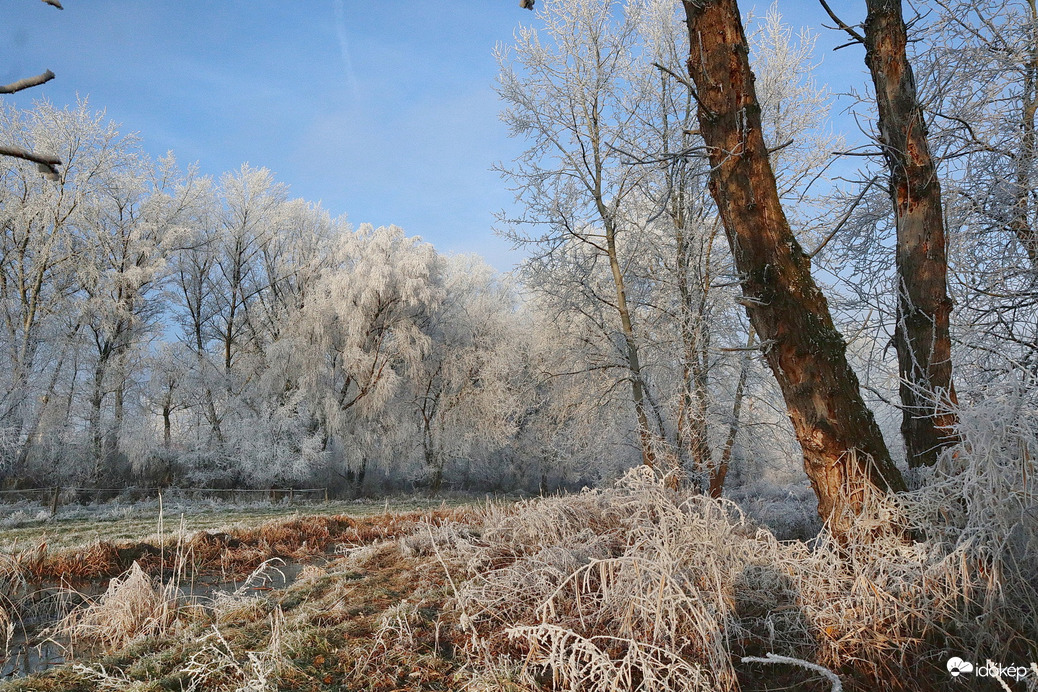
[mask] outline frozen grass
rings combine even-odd
[[[1027,484],[1033,477],[1030,426],[1001,429],[1007,437],[969,438],[957,457],[948,457],[925,489],[897,498],[871,498],[847,542],[833,540],[825,530],[813,542],[781,541],[749,520],[735,504],[671,492],[645,469],[634,470],[613,489],[529,502],[488,512],[478,541],[454,550],[466,577],[458,592],[458,607],[472,620],[482,659],[502,661],[505,669],[521,662],[527,685],[546,684],[565,690],[701,690],[746,688],[759,668],[733,667],[740,657],[771,653],[798,659],[891,689],[915,689],[947,673],[940,668],[950,650],[978,660],[1033,660],[1036,638],[1034,525],[1028,518],[1036,496]],[[933,514],[961,513],[934,532]],[[996,446],[1001,453],[976,453]],[[911,542],[905,533],[927,538]]]
[[[191,680],[186,690],[199,690],[217,692],[275,692],[278,688],[274,680],[280,670],[287,665],[282,648],[282,635],[284,628],[284,614],[280,608],[276,608],[269,617],[269,642],[261,650],[238,652],[216,626],[201,639],[203,647],[191,656],[181,671]]]
[[[219,597],[206,609],[173,608],[175,622],[162,633],[144,630],[115,654],[13,685],[13,690],[166,689],[562,690],[598,691],[813,690],[940,690],[950,679],[943,664],[951,654],[976,662],[1026,663],[1038,658],[1038,554],[1034,491],[1037,413],[1018,392],[963,415],[963,445],[917,481],[920,489],[900,496],[863,498],[866,511],[854,520],[846,540],[836,541],[824,530],[811,540],[780,540],[731,500],[714,500],[669,489],[645,469],[635,469],[613,488],[472,509],[353,519],[326,517],[285,521],[222,535],[198,534],[183,545],[201,565],[243,566],[282,552],[303,559],[320,555],[285,592],[240,592]],[[1038,689],[1038,672],[1023,685],[999,680],[1000,689]],[[67,565],[88,564],[108,550],[97,546]],[[21,562],[26,574],[51,559],[45,554]]]
[[[190,500],[165,497],[161,510],[157,499],[129,502],[116,501],[86,505],[63,505],[55,516],[50,516],[50,510],[34,503],[0,504],[0,551],[16,552],[44,541],[53,549],[73,548],[96,542],[140,541],[152,539],[162,515],[168,522],[172,517],[178,522],[182,515],[188,531],[226,531],[232,528],[251,528],[292,515],[369,516],[392,512],[424,511],[442,506],[463,506],[476,502],[470,498],[431,499],[416,496],[376,500],[339,501],[290,505],[282,503],[232,503],[216,500]]]
[[[146,574],[135,561],[129,573],[121,577],[112,579],[106,592],[96,601],[71,613],[56,628],[56,634],[65,635],[75,644],[84,641],[96,641],[109,650],[122,647],[138,637],[164,635],[177,620],[177,612],[181,602],[178,586],[174,580],[164,584]]]
[[[29,585],[25,577],[25,572],[15,559],[8,556],[0,555],[0,651],[4,652],[0,658],[6,660],[9,649],[15,635],[20,608],[19,604],[23,601]]]
[[[737,503],[751,519],[766,527],[780,540],[809,540],[819,533],[822,524],[817,512],[817,498],[806,479],[801,485],[778,486],[771,482],[761,481],[748,484],[726,491],[726,496]]]
[[[9,684],[14,690],[51,691],[118,689],[270,690],[279,689],[348,689],[399,690],[410,684],[428,689],[459,689],[454,680],[458,666],[451,656],[461,636],[451,615],[440,616],[446,596],[442,571],[426,557],[407,558],[400,552],[398,541],[420,530],[462,520],[464,510],[439,510],[432,512],[385,515],[361,519],[319,517],[268,524],[255,532],[255,541],[313,556],[307,543],[324,542],[321,560],[304,568],[290,588],[271,591],[261,572],[282,569],[278,562],[269,562],[232,592],[216,594],[201,605],[178,592],[167,608],[174,616],[164,629],[137,626],[154,611],[161,582],[140,564],[114,581],[111,588],[67,620],[72,626],[91,624],[78,630],[83,660]],[[124,641],[107,654],[89,653],[88,639],[116,638],[96,626],[107,612],[109,622],[123,622]],[[192,548],[204,553],[212,546],[219,562],[219,544],[227,551],[227,539],[213,541],[197,534],[182,540],[184,560],[190,566]],[[110,616],[133,608],[139,617]]]

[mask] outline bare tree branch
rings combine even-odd
[[[703,103],[700,99],[695,86],[687,79],[675,73],[671,70],[656,61],[651,64],[661,71],[674,78],[686,87],[697,104],[711,118],[716,117]]]
[[[0,145],[0,155],[5,155],[44,165],[55,166],[63,165],[61,160],[58,157],[50,155],[44,155],[33,153],[19,147]]]
[[[879,180],[879,176],[875,176],[869,181],[860,192],[857,197],[851,204],[833,230],[819,245],[815,250],[805,256],[810,260],[820,253],[836,235],[850,218],[854,210],[862,200],[869,189]]]
[[[23,79],[4,86],[0,86],[0,94],[8,94],[17,92],[26,89],[41,85],[55,78],[55,74],[49,70],[39,75]]]
[[[0,156],[7,156],[24,160],[35,163],[42,174],[47,178],[51,180],[60,180],[60,174],[56,167],[57,166],[63,165],[61,160],[55,156],[37,154],[18,147],[0,145]]]
[[[0,145],[0,155],[17,158],[35,163],[43,176],[51,180],[60,180],[60,174],[56,167],[62,165],[61,160],[54,156],[40,155],[18,147]],[[41,85],[55,78],[55,74],[49,69],[39,75],[19,80],[7,85],[0,85],[0,94],[10,94]],[[43,2],[60,10],[64,9],[59,0],[42,0]]]
[[[851,27],[842,21],[829,6],[825,0],[819,0],[819,1],[823,8],[829,16],[837,25],[841,29],[848,33],[854,40],[854,42],[864,44],[864,38]],[[838,47],[837,49],[845,47],[853,44],[845,44]]]

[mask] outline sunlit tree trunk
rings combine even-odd
[[[873,416],[861,398],[858,380],[846,361],[846,343],[833,325],[826,300],[811,277],[809,260],[793,235],[782,208],[761,127],[761,113],[749,64],[747,43],[736,0],[683,1],[690,37],[689,71],[699,100],[698,118],[711,163],[710,190],[718,207],[742,284],[743,302],[769,365],[780,386],[792,424],[803,451],[805,469],[819,500],[819,513],[840,534],[851,514],[859,511],[862,493],[869,485],[885,490],[904,490],[904,481],[891,459]]]
[[[951,346],[949,323],[952,303],[947,290],[946,238],[940,184],[928,144],[925,118],[918,100],[914,76],[906,55],[907,33],[900,0],[867,0],[868,14],[864,27],[865,61],[872,75],[879,114],[879,138],[890,174],[889,189],[896,217],[896,259],[898,287],[897,321],[894,338],[901,377],[900,394],[903,407],[902,430],[910,466],[933,465],[942,449],[956,442],[954,431],[956,395],[952,379]]]

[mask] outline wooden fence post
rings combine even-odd
[[[55,487],[54,489],[52,501],[51,506],[51,515],[52,517],[56,515],[58,509],[60,496],[61,487]]]

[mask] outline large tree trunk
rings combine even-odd
[[[804,457],[804,466],[819,500],[819,513],[838,534],[844,531],[851,514],[859,511],[864,488],[870,485],[885,490],[904,490],[905,482],[892,461],[873,416],[860,397],[858,380],[847,363],[843,338],[834,327],[825,298],[811,277],[809,260],[792,234],[781,204],[762,132],[760,108],[748,59],[748,47],[736,0],[683,1],[688,23],[691,50],[687,68],[697,90],[699,128],[708,148],[711,166],[710,189],[720,213],[742,283],[743,302],[767,360],[779,384]]]
[[[898,304],[895,340],[901,380],[900,393],[903,409],[902,431],[910,467],[935,464],[939,451],[957,441],[953,429],[957,420],[952,408],[956,403],[952,374],[949,320],[952,304],[947,292],[947,267],[945,229],[939,181],[928,146],[925,119],[918,101],[913,73],[906,57],[907,35],[900,0],[867,0],[868,14],[864,27],[865,61],[872,74],[879,114],[879,138],[890,173],[890,193],[895,211],[897,235],[896,261],[898,282]]]

